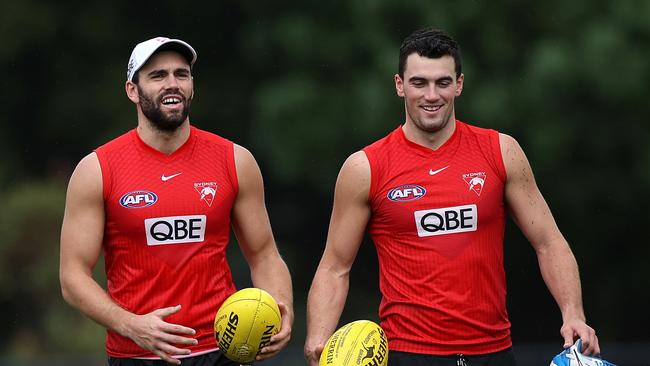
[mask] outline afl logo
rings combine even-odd
[[[426,189],[420,185],[407,184],[391,189],[388,193],[386,197],[392,201],[403,202],[417,200],[423,197],[426,193]]]
[[[157,196],[155,193],[148,191],[133,191],[128,193],[127,193],[121,197],[120,202],[121,205],[126,208],[142,208],[150,206],[157,202]]]

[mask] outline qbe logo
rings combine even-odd
[[[436,209],[416,211],[414,213],[416,225],[419,237],[423,237],[458,233],[465,232],[476,231],[478,219],[476,204],[459,206]]]
[[[205,215],[191,215],[189,216],[176,216],[153,218],[145,219],[145,227],[147,242],[150,246],[158,245],[201,242],[204,240],[205,231],[207,219]]]

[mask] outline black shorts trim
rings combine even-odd
[[[516,366],[516,361],[511,347],[505,350],[489,354],[466,356],[468,355],[431,355],[394,351],[389,351],[388,366],[456,366],[460,365],[475,366]]]
[[[181,358],[181,366],[240,366],[240,364],[227,359],[220,350],[196,356],[183,358]],[[170,364],[163,360],[159,359],[146,359],[124,358],[115,358],[108,355],[108,366],[169,366]]]

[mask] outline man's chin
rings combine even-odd
[[[157,130],[163,132],[172,132],[176,131],[179,127],[183,125],[184,120],[180,121],[181,122],[176,121],[172,121],[166,120],[168,121],[151,121],[152,126]]]
[[[421,129],[428,133],[434,133],[438,132],[444,128],[444,124],[443,124],[439,122],[434,122],[436,123],[425,123],[421,125]]]
[[[149,121],[151,126],[157,130],[166,133],[175,131],[186,121],[189,114],[189,109],[185,107],[181,109],[166,110],[162,108],[150,109],[143,108],[142,111]]]

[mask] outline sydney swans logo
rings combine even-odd
[[[462,176],[464,181],[468,184],[470,190],[475,192],[479,196],[480,196],[485,183],[486,177],[486,172],[475,172],[473,173],[463,174]]]
[[[217,188],[217,182],[203,182],[201,183],[194,183],[194,187],[200,196],[200,199],[206,203],[210,208],[216,196]]]

